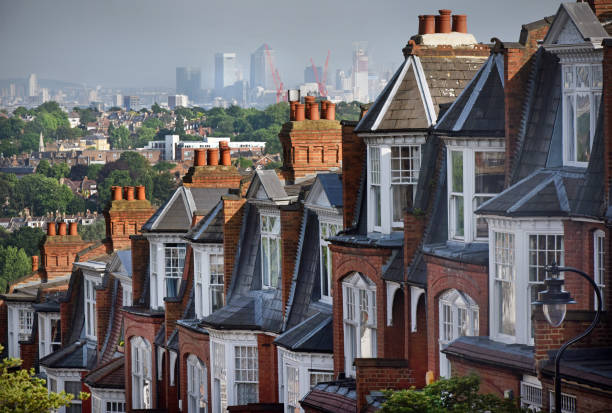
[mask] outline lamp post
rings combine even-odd
[[[591,277],[583,271],[570,267],[558,267],[555,262],[545,270],[550,273],[552,277],[547,277],[544,284],[547,289],[538,294],[538,300],[531,304],[543,306],[543,312],[549,324],[554,327],[558,327],[563,322],[566,312],[566,305],[576,303],[569,293],[563,289],[564,279],[559,278],[560,272],[571,272],[579,275],[588,281],[594,289],[597,297],[597,310],[594,319],[588,328],[582,333],[566,342],[560,347],[555,356],[555,412],[561,413],[561,387],[560,364],[561,358],[564,352],[568,347],[589,335],[598,323],[602,309],[602,300],[600,291],[597,285]]]

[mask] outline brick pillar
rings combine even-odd
[[[96,337],[98,338],[97,343],[98,351],[101,351],[107,331],[110,320],[111,308],[114,304],[112,300],[113,299],[112,288],[113,279],[110,279],[108,285],[106,288],[100,290],[96,290]]]
[[[133,303],[136,304],[141,298],[144,291],[145,279],[149,262],[149,242],[144,236],[138,235],[130,236],[132,256],[132,285]]]
[[[35,368],[37,357],[38,345],[38,341],[36,335],[31,342],[23,343],[19,344],[20,348],[20,357],[22,361],[21,369],[26,369]],[[34,328],[32,334],[36,334],[36,330]]]
[[[610,187],[612,184],[612,40],[606,39],[604,42],[603,75],[603,100],[602,105],[604,109],[604,129],[605,151],[604,159],[605,167],[605,190],[604,195],[610,203]]]
[[[342,122],[342,158],[348,161],[343,161],[342,168],[343,200],[343,221],[345,229],[350,227],[355,219],[357,196],[361,179],[363,165],[366,158],[366,146],[363,140],[354,133],[355,123]]]
[[[274,403],[278,402],[278,359],[275,345],[273,343],[274,337],[262,334],[257,334],[258,354],[259,389],[259,403]]]
[[[426,224],[426,218],[424,212],[416,211],[406,211],[404,218],[404,263],[407,267],[412,261],[413,257],[421,242]]]
[[[223,196],[223,219],[224,225],[223,229],[224,233],[224,294],[226,294],[230,284],[233,270],[243,217],[245,198],[230,196]]]
[[[355,358],[356,372],[357,412],[361,412],[364,407],[367,407],[366,396],[372,391],[376,391],[388,389],[396,390],[403,389],[407,389],[414,384],[413,372],[406,360],[398,359]]]
[[[285,309],[288,302],[294,270],[300,231],[300,227],[303,209],[281,209],[280,213],[281,217],[281,239],[282,263],[281,274],[282,300],[282,308]]]

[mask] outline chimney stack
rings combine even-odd
[[[447,9],[441,9],[438,16],[436,16],[436,33],[451,33],[451,15],[452,11]]]
[[[39,258],[37,255],[33,255],[35,256],[32,256],[32,272],[36,272],[38,270],[39,266]]]
[[[55,236],[56,234],[56,223],[54,222],[48,222],[47,225],[47,236]]]
[[[112,189],[112,200],[114,201],[123,199],[122,194],[123,188],[120,186],[113,186]]]
[[[310,106],[310,115],[309,119],[312,120],[318,120],[320,119],[319,106],[317,102],[313,102]]]
[[[305,105],[300,103],[296,103],[295,119],[293,120],[298,121],[304,121],[305,119]]]
[[[77,222],[70,222],[69,225],[69,230],[68,234],[71,236],[77,236],[78,234],[77,227],[78,229]]]
[[[66,222],[62,222],[58,223],[58,235],[61,236],[66,236]]]
[[[231,164],[231,152],[228,143],[223,141],[224,142],[220,142],[221,162],[222,166],[230,166]]]
[[[136,189],[137,187],[136,199],[139,200],[146,200],[146,197],[145,186],[137,186]]]
[[[205,149],[195,149],[194,152],[194,166],[198,167],[199,166],[205,166],[206,164],[206,155],[207,153]]]
[[[290,121],[294,121],[296,118],[296,110],[298,102],[296,101],[291,101],[290,104]]]
[[[467,33],[467,16],[463,14],[459,14],[458,16],[457,14],[452,16],[452,31],[454,32]]]
[[[208,158],[208,165],[210,166],[214,166],[218,165],[219,161],[219,150],[216,148],[209,148],[207,152]]]
[[[125,187],[126,193],[126,197],[124,198],[128,201],[134,201],[134,187],[132,186],[127,186],[129,187]]]

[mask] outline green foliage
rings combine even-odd
[[[164,122],[160,119],[155,117],[150,117],[143,121],[142,126],[156,130],[163,128],[165,126]]]
[[[56,162],[51,166],[46,159],[42,159],[39,163],[36,169],[36,173],[48,177],[58,179],[67,177],[71,174],[71,169],[66,162]]]
[[[56,179],[46,177],[40,174],[31,174],[20,179],[18,185],[20,190],[13,190],[13,195],[12,204],[15,210],[20,211],[26,207],[30,208],[32,214],[36,216],[40,216],[53,211],[65,212],[68,204],[72,199],[73,195],[70,189],[64,185],[60,185]]]
[[[172,193],[175,188],[175,184],[172,175],[168,172],[164,172],[153,176],[153,201],[158,204],[163,203]]]
[[[162,172],[169,171],[177,166],[176,165],[176,164],[171,162],[165,161],[161,161],[155,165],[154,164],[153,169],[158,172]]]
[[[358,121],[360,116],[361,111],[360,106],[360,102],[354,101],[349,103],[345,102],[339,102],[336,106],[336,119],[339,120]]]
[[[283,162],[273,161],[268,163],[264,166],[264,169],[268,170],[277,169],[281,167]]]
[[[21,369],[22,360],[13,358],[6,358],[0,362],[0,413],[33,413],[53,411],[70,404],[75,395],[68,394],[63,391],[60,393],[48,392],[45,379],[37,378],[34,369]],[[81,392],[77,397],[82,400],[87,399],[90,394]],[[0,344],[0,353],[2,353],[3,348]]]
[[[146,146],[148,142],[154,140],[156,135],[156,129],[151,128],[144,126],[140,128],[139,128],[137,132],[137,140],[135,144],[136,147],[141,147]]]
[[[97,182],[99,174],[102,169],[104,165],[100,164],[90,164],[87,168],[86,176],[90,179],[96,180]]]
[[[40,247],[45,237],[45,234],[43,230],[39,228],[32,228],[27,226],[23,226],[11,233],[7,232],[4,233],[5,237],[0,242],[0,246],[6,247],[11,246],[23,249],[28,256],[38,255]]]
[[[105,220],[101,219],[97,219],[94,223],[89,225],[78,224],[78,232],[81,236],[83,240],[90,241],[94,241],[103,240],[106,236],[106,229]]]
[[[119,112],[123,109],[121,107],[117,106],[113,106],[108,109],[109,112]]]
[[[413,388],[407,390],[393,391],[386,391],[387,399],[380,410],[381,413],[469,413],[473,412],[512,413],[524,412],[515,401],[500,398],[492,394],[478,394],[480,379],[475,375],[461,377],[454,377],[450,379],[441,379],[420,390]]]
[[[49,163],[46,159],[42,159],[39,163],[35,171],[38,174],[49,177],[51,173],[51,167]]]
[[[22,248],[18,248],[13,246],[0,246],[0,291],[5,292],[7,291],[9,285],[14,281],[30,273],[31,271],[31,263],[30,259]]]
[[[85,109],[78,108],[74,108],[77,113],[79,113],[81,127],[86,128],[87,124],[91,122],[95,122],[99,113],[95,110],[92,108],[83,108]]]
[[[250,159],[241,157],[241,158],[238,159],[238,165],[240,168],[245,169],[249,167],[253,167],[253,161]]]
[[[109,142],[112,149],[129,149],[130,145],[130,131],[123,125],[118,128],[113,128],[113,130],[109,132]]]

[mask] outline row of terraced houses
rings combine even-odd
[[[90,392],[92,397],[59,410],[63,412],[357,412],[377,410],[384,400],[383,389],[421,388],[436,378],[478,373],[482,389],[538,410],[550,410],[553,399],[554,353],[562,343],[584,329],[594,318],[595,294],[588,283],[566,274],[566,288],[576,300],[560,327],[550,327],[539,308],[531,304],[543,288],[547,265],[554,262],[589,272],[605,298],[601,322],[589,338],[569,349],[562,363],[562,407],[564,412],[606,412],[612,400],[612,341],[610,280],[612,141],[612,0],[562,3],[555,15],[521,26],[519,42],[478,43],[467,31],[466,17],[441,9],[438,15],[419,16],[419,29],[402,50],[404,61],[374,104],[363,107],[360,121],[335,121],[335,105],[309,96],[291,103],[290,118],[278,133],[283,149],[283,167],[244,175],[229,163],[229,148],[197,150],[193,164],[172,196],[156,211],[145,197],[145,187],[115,187],[105,214],[108,237],[101,243],[82,241],[73,224],[50,225],[39,262],[35,258],[32,273],[1,296],[0,330],[6,351],[45,378],[49,391]]]

